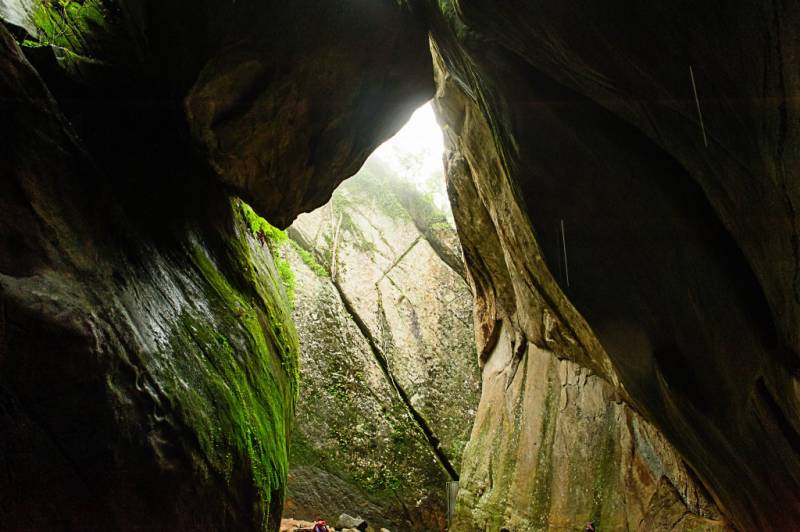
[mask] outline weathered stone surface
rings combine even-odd
[[[336,522],[336,528],[343,528],[361,530],[366,530],[368,523],[363,519],[359,517],[353,517],[346,513],[339,516]]]
[[[681,496],[664,476],[662,477],[657,489],[649,501],[647,512],[647,516],[639,525],[637,529],[642,532],[655,530],[662,531],[716,531],[720,530],[719,522],[700,517],[687,510]]]
[[[444,482],[450,478],[431,447],[437,448],[452,469],[458,469],[478,397],[478,376],[470,321],[471,295],[463,278],[438,255],[429,241],[435,237],[450,259],[460,261],[460,249],[451,246],[454,232],[441,214],[413,217],[408,213],[434,210],[411,185],[396,181],[383,169],[373,164],[338,189],[329,205],[299,218],[289,232],[311,250],[327,271],[335,270],[336,280],[315,274],[296,252],[289,258],[296,273],[295,319],[299,330],[303,374],[293,467],[311,462],[317,471],[304,468],[303,479],[291,474],[287,512],[298,516],[317,512],[326,516],[339,511],[360,513],[372,523],[385,524],[391,529],[439,530],[444,523]],[[324,469],[339,476],[353,486],[345,490],[334,484],[323,498],[333,503],[325,508],[304,488]],[[356,313],[386,360],[382,369],[362,332],[353,322],[351,311]],[[431,431],[426,437],[409,414],[409,404]],[[361,491],[364,501],[355,505],[349,493]],[[344,296],[352,308],[341,303]],[[394,387],[402,387],[404,398]],[[295,509],[305,505],[304,514]]]
[[[580,316],[564,297],[547,268],[523,210],[518,206],[500,159],[491,149],[491,130],[478,109],[441,73],[437,104],[450,149],[447,162],[450,195],[476,299],[476,331],[487,331],[477,338],[484,363],[481,401],[471,439],[465,452],[456,517],[458,530],[480,530],[505,526],[513,530],[570,530],[593,519],[601,530],[635,530],[650,511],[649,504],[661,480],[678,489],[685,511],[720,529],[727,526],[672,446],[646,421],[627,407],[625,389],[618,385],[610,359]]]
[[[497,347],[485,365],[481,402],[472,436],[465,453],[455,526],[460,530],[498,529],[503,526],[513,530],[574,530],[591,519],[603,530],[634,530],[653,510],[651,501],[661,479],[673,489],[680,488],[676,504],[681,504],[684,513],[702,518],[718,531],[724,527],[717,510],[694,480],[675,451],[652,426],[614,398],[614,391],[606,382],[586,369],[531,343],[514,345],[514,336],[503,324]]]
[[[404,502],[411,505],[426,493],[423,479],[441,477],[439,467],[397,396],[374,359],[368,343],[350,317],[330,281],[307,266],[296,252],[288,249],[287,257],[296,277],[294,318],[299,327],[301,362],[303,376],[290,454],[291,467],[285,512],[294,517],[312,519],[322,516],[332,522],[341,512],[357,512],[372,522],[389,526],[396,521],[403,523],[412,518],[418,522],[427,518],[423,512],[416,511],[409,517],[391,494],[398,489]]]
[[[163,114],[180,113],[216,177],[278,227],[287,227],[298,213],[322,206],[341,181],[355,173],[372,151],[400,128],[415,108],[433,95],[433,85],[427,31],[406,6],[393,0],[366,2],[351,0],[321,3],[314,0],[298,0],[283,6],[251,0],[232,2],[197,0],[189,10],[183,3],[142,0],[91,0],[63,4],[40,0],[5,0],[0,6],[0,17],[27,28],[36,42],[53,46],[58,63],[70,78],[102,90],[94,94],[89,106],[97,106],[112,91],[118,100],[146,101],[145,106],[164,106]]]
[[[425,29],[393,1],[360,2],[344,1],[322,3],[312,0],[293,3],[291,10],[260,9],[244,31],[237,31],[236,38],[207,61],[186,99],[186,112],[194,135],[203,144],[220,179],[251,200],[254,207],[280,227],[289,225],[296,214],[324,205],[339,182],[356,173],[369,154],[400,127],[414,109],[433,94],[432,73]]]
[[[297,338],[271,256],[258,244],[224,192],[211,181],[196,188],[204,194],[164,198],[184,201],[195,214],[183,217],[177,207],[172,217],[147,226],[127,214],[137,209],[153,215],[149,205],[116,196],[106,172],[98,168],[15,43],[0,24],[0,136],[3,140],[0,162],[0,454],[0,521],[4,530],[261,530],[278,528],[287,471],[287,439],[297,387]],[[170,171],[194,169],[161,161]]]
[[[339,477],[316,465],[299,465],[306,460],[303,449],[295,449],[293,454],[290,453],[290,465],[287,496],[284,505],[284,514],[289,516],[314,514],[314,518],[322,516],[332,518],[343,509],[366,516],[372,523],[392,520],[384,517],[389,512],[377,501],[373,502],[371,494],[360,488],[355,483]],[[335,453],[324,466],[329,467],[334,465]],[[333,440],[337,437],[332,430],[328,437]]]
[[[528,366],[549,378],[520,390],[529,441],[543,427],[569,426],[586,435],[613,419],[613,446],[642,456],[647,444],[662,449],[659,460],[677,464],[677,451],[699,482],[670,465],[669,484],[630,484],[622,460],[611,484],[627,493],[623,507],[647,526],[684,526],[672,519],[684,505],[693,515],[714,515],[686,494],[702,483],[721,510],[740,530],[791,529],[800,517],[800,406],[797,389],[800,348],[800,249],[798,210],[798,32],[800,8],[796,2],[605,5],[597,2],[448,1],[293,3],[199,1],[188,10],[181,2],[55,2],[3,0],[0,13],[57,50],[39,65],[64,66],[67,75],[46,77],[73,127],[69,127],[4,33],[0,75],[3,99],[0,231],[3,312],[0,347],[6,426],[2,447],[23,494],[12,528],[54,523],[58,515],[77,528],[114,528],[117,519],[134,529],[143,513],[171,528],[219,528],[274,519],[252,510],[266,495],[221,488],[254,473],[242,427],[198,441],[202,451],[211,441],[231,450],[231,462],[204,463],[185,434],[208,434],[207,410],[237,426],[226,387],[209,381],[199,409],[183,409],[158,390],[196,373],[191,354],[206,344],[180,317],[220,329],[238,355],[262,353],[232,300],[211,287],[223,278],[261,317],[273,288],[254,289],[243,250],[260,253],[233,222],[230,204],[213,180],[246,195],[277,224],[286,225],[299,211],[323,203],[336,183],[354,171],[369,150],[398,126],[407,108],[430,91],[425,29],[410,18],[408,4],[425,13],[446,69],[463,94],[439,99],[450,130],[453,195],[476,301],[477,341],[485,374],[513,344],[509,377],[480,408],[496,408],[504,384],[514,400],[515,380]],[[596,419],[568,409],[552,423],[544,422],[556,359],[568,359],[607,384],[582,384],[578,404],[593,405]],[[467,526],[508,517],[533,528],[543,513],[494,496],[493,492],[459,513]],[[548,470],[508,439],[497,450],[512,478],[532,467],[537,475]],[[545,481],[549,519],[581,516],[589,501],[578,497],[573,508],[560,507],[558,487]],[[674,449],[635,436],[621,422],[639,416],[653,425]],[[477,457],[493,453],[476,445],[462,500],[485,478],[496,478]],[[622,524],[621,509],[604,499],[597,506],[604,520]],[[243,368],[252,367],[228,352],[224,342],[206,353]],[[56,22],[25,21],[25,14],[42,7]],[[591,457],[575,485],[584,486],[597,459]],[[268,425],[291,410],[284,400],[269,403],[280,412]],[[484,421],[476,427],[475,442],[494,426]],[[647,461],[646,479],[660,478],[660,469]],[[352,286],[354,303],[374,301]],[[515,421],[497,432],[511,435]]]
[[[0,16],[16,25],[15,34],[35,41],[26,50],[55,95],[58,106],[4,31],[0,68],[3,156],[0,160],[0,310],[0,384],[4,405],[0,451],[7,476],[0,481],[0,517],[4,528],[131,530],[158,528],[176,530],[276,529],[286,478],[286,436],[294,405],[296,342],[277,271],[266,248],[254,240],[228,196],[233,189],[250,199],[277,224],[287,224],[300,210],[322,204],[339,181],[356,170],[371,149],[398,128],[414,106],[433,91],[426,33],[404,8],[390,1],[371,3],[364,11],[347,1],[320,7],[317,2],[298,2],[280,8],[261,2],[195,2],[190,10],[180,2],[119,1],[56,2],[7,0],[0,3]],[[283,116],[281,139],[265,134],[264,120],[276,125]],[[261,171],[266,160],[281,162],[280,175]]]
[[[613,391],[656,427],[685,460],[723,512],[739,529],[780,529],[793,526],[800,514],[797,377],[799,301],[797,294],[797,181],[788,169],[797,166],[799,82],[790,65],[795,63],[797,36],[785,30],[800,17],[798,5],[757,6],[743,2],[722,10],[710,5],[613,7],[587,2],[573,3],[439,2],[432,24],[445,67],[470,103],[445,96],[440,104],[452,133],[451,167],[472,175],[473,191],[457,190],[454,210],[463,209],[459,227],[465,249],[477,293],[478,336],[490,361],[498,320],[507,322],[528,340],[544,348],[548,322],[566,339],[554,352],[592,370],[612,384]],[[705,122],[700,125],[689,70],[691,64]],[[720,51],[743,50],[737,62]],[[499,149],[496,157],[486,155],[489,145]],[[518,506],[508,503],[501,509],[512,513]]]

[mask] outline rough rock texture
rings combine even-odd
[[[648,503],[647,516],[640,524],[637,530],[642,532],[656,530],[693,531],[719,530],[719,522],[700,517],[688,511],[683,501],[684,498],[665,477],[662,477],[657,489]]]
[[[287,439],[297,387],[297,338],[271,256],[258,244],[226,195],[210,182],[208,201],[193,205],[203,217],[177,217],[154,226],[143,225],[124,213],[102,170],[97,167],[10,36],[0,26],[0,86],[4,155],[0,168],[0,427],[0,519],[4,530],[138,530],[167,529],[181,530],[262,529],[278,527],[287,470]]]
[[[465,281],[433,248],[447,249],[446,259],[461,262],[453,227],[410,185],[398,181],[377,165],[371,163],[337,190],[329,204],[310,214],[301,215],[288,231],[311,250],[315,259],[292,251],[290,259],[296,276],[295,316],[301,342],[302,381],[286,512],[298,518],[317,513],[334,517],[343,512],[362,515],[371,523],[393,529],[440,530],[444,523],[444,484],[458,469],[478,400],[479,378],[471,325],[472,297]],[[376,343],[382,361],[377,360],[369,341]],[[422,432],[414,415],[424,421],[426,433]],[[307,264],[318,259],[317,273]],[[319,275],[321,267],[337,276]]]
[[[181,3],[146,0],[89,0],[64,4],[47,0],[5,0],[0,6],[0,17],[29,29],[34,43],[53,45],[59,63],[71,79],[96,86],[127,87],[134,98],[146,97],[172,111],[175,103],[183,100],[182,112],[193,136],[219,180],[230,187],[276,226],[287,227],[298,213],[323,205],[341,180],[353,175],[377,146],[396,132],[414,109],[433,94],[432,72],[426,30],[406,8],[391,0],[368,2],[341,0],[321,4],[315,0],[298,0],[285,7],[254,0],[231,2],[199,0],[189,9]]]
[[[236,35],[236,40],[214,55],[205,65],[186,100],[186,109],[193,131],[207,149],[211,163],[224,182],[252,198],[254,207],[279,226],[288,225],[297,213],[323,205],[341,180],[355,174],[370,153],[400,127],[412,110],[432,94],[431,69],[425,30],[391,1],[364,2],[346,1],[321,3],[311,0],[293,3],[291,10],[261,10],[245,31]]]
[[[512,530],[574,530],[591,519],[603,530],[663,530],[643,524],[653,521],[651,503],[662,483],[677,493],[670,510],[701,518],[710,530],[724,529],[718,512],[673,449],[653,427],[615,398],[613,389],[603,380],[581,366],[557,357],[554,352],[524,341],[516,346],[513,334],[504,330],[500,335],[497,346],[484,367],[483,391],[474,430],[465,455],[454,530],[498,529],[504,526]],[[556,344],[550,347],[561,353]]]
[[[347,312],[330,281],[314,272],[292,251],[287,254],[295,275],[295,320],[300,324],[303,382],[290,453],[291,468],[285,514],[293,517],[311,519],[321,516],[332,521],[342,512],[357,512],[372,522],[384,524],[427,521],[426,507],[407,517],[401,504],[409,505],[413,511],[417,497],[424,497],[426,489],[423,479],[443,477],[440,467],[376,362],[367,342]],[[392,494],[401,491],[402,499],[395,499]]]
[[[448,184],[476,299],[476,326],[483,365],[483,381],[481,401],[462,470],[455,527],[460,530],[480,530],[507,527],[516,530],[571,530],[593,519],[601,530],[636,530],[650,515],[650,501],[663,483],[680,494],[674,504],[688,514],[702,518],[709,527],[724,528],[717,509],[708,500],[676,452],[656,429],[624,404],[621,393],[598,374],[609,361],[587,327],[560,293],[549,299],[556,284],[541,261],[539,248],[510,192],[501,164],[491,148],[489,127],[470,101],[442,75],[437,102],[451,150],[448,155]],[[495,230],[491,216],[513,216],[515,222]],[[509,254],[505,238],[515,238],[513,252]],[[516,263],[539,257],[524,270]],[[487,211],[501,204],[503,210]]]
[[[249,263],[270,272],[269,260],[246,234],[221,185],[234,189],[281,227],[303,209],[323,204],[334,185],[353,171],[368,153],[431,89],[424,30],[408,14],[424,15],[452,84],[439,98],[452,149],[448,162],[459,228],[476,297],[476,336],[485,372],[508,358],[507,383],[490,382],[479,415],[518,393],[529,429],[519,436],[557,439],[566,426],[589,435],[608,424],[615,475],[591,473],[620,486],[630,478],[621,457],[656,449],[642,484],[624,487],[625,511],[642,517],[641,526],[689,527],[716,514],[694,494],[703,484],[723,515],[742,530],[789,529],[800,519],[800,420],[797,381],[800,364],[800,267],[798,141],[800,5],[796,2],[645,2],[429,0],[273,4],[255,0],[180,2],[137,0],[66,2],[2,0],[0,16],[28,30],[14,30],[59,102],[60,113],[4,31],[1,57],[0,262],[2,277],[0,356],[4,432],[0,435],[8,476],[1,501],[16,500],[13,527],[137,528],[144,514],[168,528],[245,528],[273,524],[281,478],[281,425],[290,410],[291,376],[276,365],[288,359],[273,323],[283,323],[275,275],[250,275]],[[550,463],[510,436],[514,423],[502,427],[496,450],[479,443],[496,420],[475,426],[459,516],[465,529],[509,519],[527,528],[593,513],[584,497],[567,509],[546,475]],[[557,388],[585,370],[606,384],[587,378],[562,421],[547,418]],[[518,479],[527,470],[541,483],[513,496],[550,494],[521,501],[494,497],[497,473]],[[620,511],[601,497],[600,518],[624,528]],[[252,419],[237,408],[252,401],[267,406],[268,418]],[[370,300],[371,286],[346,286],[356,307]],[[195,383],[196,361],[201,346],[214,367]],[[605,459],[589,456],[575,486],[585,488],[589,469]],[[583,367],[554,376],[555,357]],[[645,429],[630,420],[647,420],[673,447]],[[594,405],[598,417],[586,418],[573,405]],[[521,386],[526,371],[551,378]],[[252,378],[250,371],[276,376],[274,381]],[[416,396],[415,375],[402,385]],[[226,483],[261,488],[224,490]],[[682,504],[692,515],[676,520]],[[275,347],[258,341],[275,334]],[[432,410],[420,395],[419,412]],[[507,464],[494,468],[494,452]]]
[[[452,149],[449,161],[458,227],[476,291],[477,336],[488,366],[500,347],[495,331],[506,326],[525,340],[591,370],[610,384],[611,390],[663,434],[737,529],[756,530],[792,528],[800,515],[800,477],[797,378],[799,315],[797,237],[798,92],[796,31],[800,9],[797,4],[756,4],[607,5],[589,2],[474,2],[439,2],[431,14],[434,37],[454,89],[439,99]],[[483,517],[472,511],[467,498],[484,475],[467,476],[460,514],[466,526],[481,526]],[[470,445],[464,461],[485,464],[491,450]],[[491,511],[494,516],[526,512],[519,503],[507,500]],[[546,397],[542,382],[533,381],[523,396]],[[563,339],[550,348],[545,336],[549,326]],[[523,452],[511,438],[506,438],[503,453]],[[571,510],[574,519],[591,510],[584,502]],[[533,513],[526,513],[523,526],[537,529]],[[534,475],[545,474],[540,466],[522,463]],[[545,411],[546,402],[530,406],[531,411]]]
[[[3,529],[84,530],[272,530],[278,527],[286,477],[286,441],[296,394],[296,340],[279,274],[267,249],[253,233],[251,222],[229,194],[243,195],[275,223],[286,225],[303,209],[324,203],[334,186],[357,169],[371,149],[397,129],[417,103],[433,92],[426,32],[395,2],[294,3],[280,8],[257,1],[179,3],[138,0],[66,2],[2,0],[0,12],[40,74],[40,78],[0,23],[0,139],[0,405],[0,520]],[[280,140],[260,126],[279,123]],[[279,160],[273,174],[265,168]]]

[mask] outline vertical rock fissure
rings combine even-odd
[[[373,355],[389,385],[394,390],[407,411],[410,417],[419,429],[437,460],[442,467],[447,473],[451,480],[458,481],[459,475],[445,452],[441,447],[439,438],[435,434],[430,425],[424,417],[413,405],[408,394],[402,385],[395,377],[392,372],[387,358],[373,334],[354,306],[352,302],[347,296],[337,277],[330,272],[331,283],[336,290],[346,311],[357,327],[368,344]],[[303,249],[319,259],[319,255],[315,249],[309,247],[304,237],[294,241]]]

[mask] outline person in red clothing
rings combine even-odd
[[[328,529],[326,521],[321,519],[316,519],[315,521],[315,525],[313,529],[313,532],[328,532]]]

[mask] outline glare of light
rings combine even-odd
[[[420,191],[433,193],[435,202],[442,209],[447,203],[444,181],[443,162],[444,143],[441,129],[436,120],[432,105],[428,102],[416,110],[402,129],[393,137],[376,149],[372,156],[399,176],[413,183]],[[435,184],[434,190],[430,189]]]

